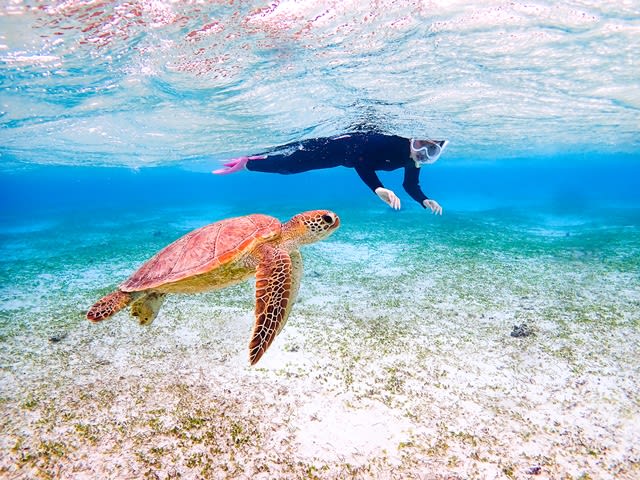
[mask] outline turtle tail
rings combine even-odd
[[[131,293],[116,290],[101,299],[90,308],[86,315],[87,319],[93,322],[99,322],[110,317],[130,304],[133,298]]]

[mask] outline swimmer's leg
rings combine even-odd
[[[333,156],[329,156],[325,154],[306,150],[299,150],[288,155],[270,155],[264,159],[259,161],[251,161],[246,164],[247,170],[256,172],[285,174],[295,174],[315,170],[331,168],[343,165],[340,158]]]

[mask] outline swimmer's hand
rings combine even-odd
[[[433,213],[434,214],[438,215],[442,215],[442,208],[439,204],[439,203],[434,200],[430,199],[426,199],[422,202],[425,207],[430,209]]]
[[[395,210],[399,210],[401,205],[400,200],[393,191],[382,187],[375,188],[376,195],[383,201],[388,204],[391,208]]]
[[[214,174],[223,175],[237,172],[245,168],[246,165],[249,160],[262,160],[266,158],[266,156],[259,155],[257,156],[245,156],[234,158],[227,162],[223,164],[225,168],[218,169],[211,172]]]

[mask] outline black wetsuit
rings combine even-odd
[[[263,160],[248,160],[246,168],[251,171],[286,174],[291,174],[340,166],[354,168],[362,180],[372,191],[383,186],[376,173],[377,170],[388,171],[404,168],[404,176],[403,187],[408,194],[425,208],[423,201],[428,198],[422,191],[419,184],[419,169],[410,157],[409,139],[397,136],[392,136],[375,133],[354,133],[327,138],[311,139],[286,145],[266,154],[267,158]]]

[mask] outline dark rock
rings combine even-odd
[[[63,332],[61,333],[57,333],[49,337],[49,339],[48,339],[50,343],[57,343],[61,341],[67,337],[67,332]]]
[[[532,335],[533,333],[532,331],[527,324],[524,323],[519,325],[514,325],[512,330],[510,334],[513,337],[519,338],[520,337],[526,337]]]

